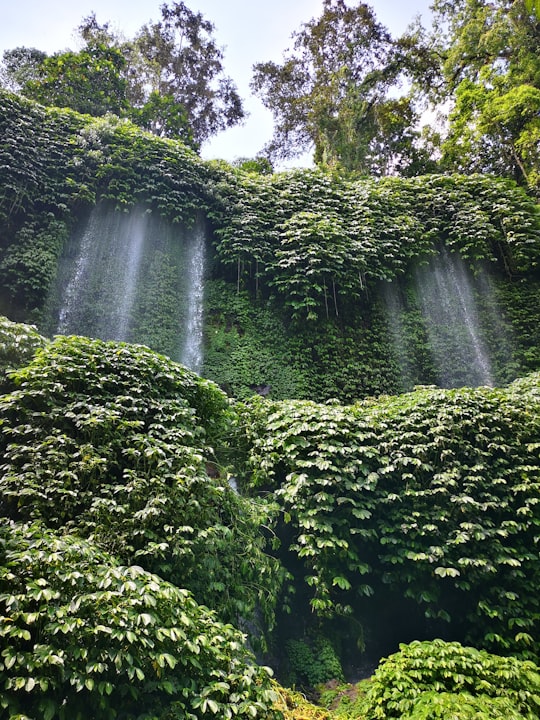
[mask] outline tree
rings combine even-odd
[[[0,70],[0,80],[2,85],[8,89],[15,92],[19,91],[28,81],[36,79],[38,70],[41,65],[47,56],[45,53],[35,48],[18,47],[11,50],[6,50],[3,54],[3,66]]]
[[[195,142],[199,145],[221,130],[238,123],[244,116],[241,99],[232,80],[223,73],[223,52],[216,44],[212,36],[214,25],[205,19],[201,13],[191,11],[183,2],[174,2],[169,5],[165,4],[161,7],[162,18],[160,22],[144,25],[134,42],[140,59],[142,71],[135,83],[145,101],[155,93],[162,97],[169,97],[185,110]]]
[[[524,0],[437,0],[434,4],[436,30],[433,39],[442,58],[441,71],[443,82],[438,92],[438,98],[452,96],[448,134],[442,145],[442,164],[445,169],[466,172],[490,172],[511,177],[532,188],[540,188],[540,16],[533,1]]]
[[[187,145],[197,149],[199,145],[194,141],[193,133],[185,107],[176,101],[171,94],[162,95],[157,91],[152,91],[141,108],[133,107],[130,113],[130,117],[134,123],[158,136],[179,138]]]
[[[223,53],[213,38],[214,25],[197,12],[193,12],[182,1],[161,5],[161,21],[143,26],[132,41],[111,30],[108,23],[100,25],[94,13],[84,19],[77,30],[85,46],[80,52],[59,53],[49,57],[37,50],[21,48],[4,53],[4,85],[44,104],[67,106],[81,112],[100,115],[110,112],[129,118],[144,128],[160,136],[178,138],[198,149],[203,142],[224,128],[237,124],[244,116],[242,101],[232,80],[223,73]]]
[[[24,95],[44,104],[71,108],[79,112],[99,116],[110,112],[120,115],[127,109],[126,81],[122,74],[126,62],[120,50],[102,43],[96,43],[77,53],[72,52],[60,53],[44,58],[37,68],[34,77],[23,83],[22,90]]]
[[[410,150],[415,134],[411,129],[415,119],[415,110],[406,98],[401,99],[399,113],[394,113],[396,100],[388,97],[389,90],[396,86],[401,70],[402,60],[388,30],[378,22],[372,9],[362,2],[350,9],[343,0],[325,0],[321,18],[311,20],[294,34],[293,50],[285,56],[283,64],[268,62],[255,65],[252,87],[275,116],[276,126],[274,137],[268,148],[270,156],[281,159],[292,157],[314,146],[315,162],[323,165],[338,166],[367,173],[383,174],[395,165],[404,164],[403,158]]]

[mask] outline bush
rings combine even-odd
[[[291,639],[286,642],[285,650],[286,654],[286,661],[288,665],[287,682],[293,686],[298,685],[312,688],[321,683],[334,679],[343,680],[343,671],[339,659],[334,648],[328,639],[320,635],[315,635],[306,639]]]
[[[26,365],[32,358],[38,349],[44,346],[48,342],[33,327],[12,322],[4,317],[0,316],[0,391],[5,393],[11,386],[6,376],[6,371]]]
[[[221,718],[274,718],[270,706],[274,698],[267,670],[257,667],[244,644],[244,636],[229,625],[221,624],[210,610],[197,604],[189,592],[178,588],[136,566],[119,566],[113,557],[74,535],[60,536],[35,524],[30,526],[0,521],[0,633],[2,649],[0,664],[0,706],[11,718],[19,716],[34,720],[82,720],[90,710],[93,720],[134,717],[155,720],[166,710],[169,717],[194,720],[212,715]]]
[[[3,499],[0,514],[17,521],[39,521],[51,529],[73,531],[92,540],[127,564],[135,563],[194,593],[197,600],[219,611],[223,620],[236,622],[238,617],[249,618],[258,606],[269,625],[280,579],[277,562],[268,556],[261,526],[268,521],[268,506],[239,496],[229,485],[210,442],[217,439],[227,424],[228,402],[218,387],[145,348],[74,337],[57,337],[29,365],[9,375],[17,390],[0,398],[2,474],[0,484]]]
[[[431,718],[499,718],[537,718],[540,712],[540,668],[531,662],[509,657],[502,657],[469,647],[465,647],[455,642],[447,643],[440,640],[427,642],[416,641],[408,645],[401,645],[399,651],[382,662],[375,673],[365,699],[363,711],[367,720],[389,720],[393,718],[410,718],[416,720]]]

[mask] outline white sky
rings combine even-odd
[[[214,35],[219,45],[223,47],[225,72],[235,81],[249,116],[243,125],[224,131],[203,146],[202,155],[206,158],[222,158],[230,161],[238,157],[254,157],[272,136],[272,117],[259,100],[250,95],[249,85],[253,63],[273,60],[280,63],[284,49],[289,47],[291,34],[306,22],[322,13],[322,0],[185,0],[187,6],[194,11],[199,11],[215,25]],[[95,11],[99,23],[109,22],[114,29],[120,30],[128,37],[132,37],[143,24],[160,19],[161,0],[0,0],[0,58],[4,50],[20,46],[35,47],[48,53],[77,48],[74,31],[84,17]],[[424,25],[428,24],[430,0],[369,0],[379,20],[395,35],[402,33],[417,14],[421,15]],[[309,164],[305,157],[299,164]],[[349,0],[350,7],[356,4]]]

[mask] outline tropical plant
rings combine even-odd
[[[361,1],[351,8],[342,0],[324,0],[322,16],[303,24],[302,29],[293,34],[294,44],[281,65],[273,62],[255,64],[252,87],[275,117],[275,132],[267,151],[272,158],[287,158],[314,148],[315,162],[321,166],[340,167],[346,170],[378,175],[404,170],[412,163],[418,165],[420,154],[414,146],[418,133],[415,129],[416,111],[409,98],[403,96],[398,99],[391,97],[390,88],[395,95],[405,63],[388,30],[379,23],[371,7]]]
[[[195,602],[191,594],[136,566],[121,566],[112,556],[79,537],[63,533],[59,535],[37,524],[23,525],[1,519],[0,524],[0,633],[2,648],[0,663],[0,709],[11,718],[41,718],[48,720],[82,720],[91,709],[93,718],[134,717],[195,720],[212,716],[226,718],[276,718],[271,705],[276,696],[271,687],[268,671],[257,666],[246,648],[243,635],[229,625],[221,624],[212,612]]]
[[[540,687],[540,668],[531,662],[498,656],[456,643],[445,643],[439,639],[429,642],[414,642],[409,645],[400,645],[399,651],[381,662],[372,679],[362,707],[362,716],[369,720],[393,718],[410,718],[416,720],[431,718],[511,718],[515,720],[537,717],[540,710],[538,691]]]
[[[36,70],[35,77],[25,82],[21,89],[23,95],[43,104],[61,107],[68,107],[81,113],[85,113],[95,116],[100,116],[109,112],[121,115],[127,107],[126,92],[126,81],[121,74],[126,60],[118,49],[102,44],[95,44],[78,53],[66,52],[46,57]]]
[[[448,134],[442,145],[442,164],[444,168],[466,172],[491,172],[513,178],[534,190],[538,188],[540,165],[538,150],[540,138],[540,65],[538,59],[538,39],[540,18],[532,2],[500,0],[493,2],[462,0],[441,0],[434,3],[434,36],[430,42],[443,60],[441,70],[444,83],[436,85],[437,92],[445,98],[451,97]]]
[[[254,617],[255,610],[270,628],[281,576],[277,563],[266,554],[267,540],[259,528],[269,523],[270,506],[241,497],[230,486],[213,447],[228,426],[226,397],[218,388],[176,364],[143,348],[80,338],[59,337],[45,347],[28,366],[7,374],[15,391],[0,398],[3,433],[1,446],[2,492],[1,515],[19,521],[38,521],[58,531],[75,531],[106,549],[126,564],[137,563],[181,587],[190,588],[198,601],[217,609],[223,619],[234,621]]]
[[[353,616],[369,652],[379,650],[370,634],[370,624],[384,625],[389,645],[394,641],[391,618],[403,614],[396,609],[406,604],[411,632],[427,634],[452,632],[478,646],[538,658],[537,633],[540,611],[534,588],[540,568],[534,551],[538,516],[536,497],[540,479],[538,456],[538,375],[499,391],[487,388],[452,390],[422,389],[400,397],[368,400],[349,406],[292,401],[269,403],[254,400],[239,432],[247,436],[253,476],[246,475],[242,484],[273,492],[282,509],[284,543],[279,555],[295,578],[299,606],[293,612],[306,614],[305,602],[318,616]]]
[[[46,105],[56,105],[99,116],[108,112],[130,118],[139,125],[161,136],[178,138],[197,149],[206,140],[221,130],[240,122],[244,116],[241,99],[232,80],[223,73],[223,53],[213,38],[214,25],[200,13],[190,10],[183,1],[162,4],[160,21],[144,25],[133,40],[127,40],[111,30],[108,23],[100,25],[94,13],[84,19],[77,30],[85,45],[80,52],[68,51],[47,56],[34,49],[18,48],[4,52],[4,82],[6,86]]]
[[[38,349],[44,346],[48,341],[37,332],[36,328],[12,322],[0,315],[0,369],[1,377],[0,390],[3,394],[13,387],[5,372],[28,364]]]

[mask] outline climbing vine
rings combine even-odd
[[[426,619],[423,629],[420,619],[417,632],[425,632],[429,623],[441,633],[449,626],[466,640],[494,650],[538,657],[537,640],[540,609],[534,588],[540,569],[537,552],[538,492],[540,488],[538,374],[525,381],[517,381],[504,391],[484,388],[447,391],[426,388],[395,398],[364,401],[350,406],[287,401],[274,403],[251,401],[248,423],[241,423],[241,432],[247,436],[252,470],[243,481],[259,490],[272,491],[281,507],[289,543],[282,557],[296,574],[296,586],[304,585],[311,609],[322,616],[352,615],[368,630],[372,612],[381,613],[381,594],[388,603],[394,591],[395,603],[416,605]],[[387,610],[400,616],[396,607]]]
[[[348,403],[370,394],[408,390],[418,384],[436,382],[451,386],[476,382],[467,371],[470,359],[456,360],[443,341],[439,353],[459,369],[453,375],[440,372],[417,295],[417,270],[435,260],[443,249],[462,261],[471,277],[479,279],[476,294],[480,338],[492,357],[492,381],[498,385],[539,366],[534,340],[538,314],[540,215],[533,201],[510,180],[484,176],[434,175],[414,178],[352,179],[310,169],[263,175],[219,162],[205,162],[179,142],[158,138],[112,116],[94,119],[65,110],[46,108],[1,91],[0,98],[0,225],[0,308],[14,319],[31,321],[52,334],[44,312],[58,276],[59,259],[66,251],[67,239],[92,207],[101,201],[123,213],[137,205],[170,223],[188,226],[203,214],[211,232],[209,280],[227,282],[226,297],[242,295],[251,306],[249,324],[212,301],[207,307],[205,373],[239,397],[246,397],[254,386],[272,385],[276,399],[291,396],[323,400],[332,396]],[[145,303],[134,324],[138,339],[174,356],[174,328],[179,322],[173,299],[176,288],[169,268],[153,264]],[[235,347],[238,371],[232,378],[223,363],[223,348]],[[499,303],[490,310],[481,283],[487,276]],[[270,349],[269,334],[285,349],[277,358]],[[283,379],[277,382],[276,360],[282,367]],[[496,333],[492,333],[494,312],[498,315]],[[247,349],[247,337],[260,338]]]

